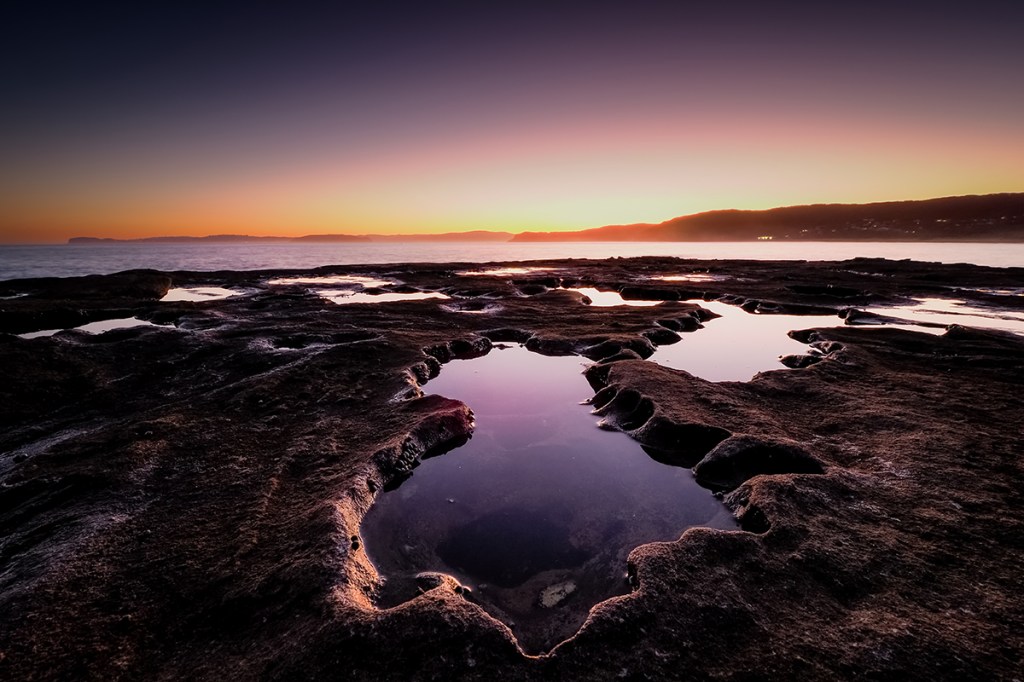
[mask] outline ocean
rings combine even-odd
[[[198,243],[176,244],[131,243],[88,245],[0,245],[0,280],[53,276],[62,277],[112,273],[141,267],[165,271],[188,270],[193,271],[248,270],[286,268],[305,269],[327,265],[405,263],[414,262],[456,262],[479,263],[560,258],[599,258],[655,255],[702,259],[806,260],[843,260],[860,256],[948,263],[969,263],[999,267],[1024,267],[1024,244],[871,242],[598,242],[512,243],[475,242],[393,243]]]

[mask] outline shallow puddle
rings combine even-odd
[[[656,300],[630,300],[624,299],[618,291],[604,291],[594,288],[582,287],[580,288],[567,288],[567,290],[576,292],[588,297],[591,301],[590,305],[597,307],[615,307],[620,306],[649,307],[661,304],[664,301]]]
[[[503,267],[501,268],[494,268],[482,270],[474,270],[457,272],[456,274],[460,276],[512,276],[551,271],[549,268],[535,267]]]
[[[394,280],[386,280],[368,276],[350,275],[332,275],[330,276],[305,276],[274,278],[266,282],[271,285],[358,285],[366,288],[386,286],[396,284]]]
[[[243,292],[220,287],[181,287],[179,288],[171,288],[164,297],[160,299],[163,302],[198,302],[220,300],[239,295]]]
[[[987,294],[1005,296],[1024,296],[1024,288],[960,288],[964,290]]]
[[[866,311],[875,314],[897,317],[913,323],[927,323],[943,325],[956,324],[969,327],[1007,331],[1024,335],[1024,313],[974,306],[962,300],[938,298],[921,298],[911,305],[870,308]]]
[[[833,327],[843,325],[843,320],[835,315],[793,315],[748,313],[739,307],[714,301],[691,301],[722,316],[703,323],[704,328],[691,333],[682,334],[682,341],[673,345],[659,346],[650,361],[684,371],[710,381],[749,381],[757,372],[786,368],[778,361],[781,356],[793,354],[807,354],[809,347],[789,337],[788,331],[818,327]]]
[[[111,330],[143,326],[164,327],[168,325],[157,325],[151,322],[135,318],[118,318],[93,322],[74,328],[75,330],[92,334],[99,334]],[[29,339],[51,336],[59,332],[67,330],[59,329],[52,329],[27,333],[18,335],[20,338]]]
[[[668,275],[651,277],[650,279],[657,281],[672,282],[688,282],[701,283],[723,281],[733,279],[728,275],[704,273],[692,273],[683,275]]]
[[[449,299],[450,297],[444,294],[436,292],[390,293],[371,294],[367,293],[355,293],[347,291],[320,290],[316,293],[323,298],[337,304],[376,303],[383,303],[431,299]]]
[[[493,350],[481,359],[451,361],[427,387],[430,392],[462,400],[474,410],[477,428],[470,442],[444,455],[427,460],[393,491],[382,493],[361,525],[367,551],[386,581],[379,605],[390,607],[416,596],[415,574],[424,571],[448,572],[473,590],[474,600],[512,628],[526,652],[545,652],[577,631],[593,604],[629,590],[625,577],[627,554],[645,542],[675,540],[688,526],[701,525],[730,529],[737,527],[728,509],[694,481],[690,470],[658,464],[625,434],[597,429],[595,417],[578,401],[592,394],[578,357],[545,357],[518,347]]]

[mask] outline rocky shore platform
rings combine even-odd
[[[699,301],[723,300],[751,314],[837,314],[837,324],[869,317],[855,311],[926,297],[950,297],[1002,312],[1024,310],[1024,269],[860,259],[840,262],[698,261],[643,258],[487,264],[403,264],[253,272],[129,272],[101,277],[0,281],[0,680],[327,680],[608,680],[796,679],[1013,680],[1024,671],[1024,336],[954,325],[938,334],[856,324],[791,332],[809,351],[749,381],[715,383],[646,360],[659,344],[681,342],[713,323]],[[632,591],[593,606],[581,631],[544,655],[525,655],[507,626],[487,614],[449,575],[424,576],[421,595],[392,609],[377,608],[380,579],[360,540],[360,521],[378,496],[428,456],[445,452],[472,435],[472,406],[431,393],[429,382],[451,358],[479,356],[504,341],[547,354],[577,354],[588,358],[596,421],[626,432],[665,462],[694,469],[698,481],[720,494],[742,530],[688,529],[676,541],[639,545],[624,566]],[[339,305],[318,295],[318,283],[269,283],[275,277],[361,275],[383,280],[365,293],[441,293],[448,298]],[[93,334],[70,330],[31,340],[17,335],[127,316],[156,324]],[[647,307],[597,307],[564,286],[587,286],[663,303]],[[159,301],[171,287],[236,288],[239,296],[200,302]],[[527,266],[487,276],[465,271]]]

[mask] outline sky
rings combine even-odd
[[[265,235],[411,233],[474,230],[573,230],[610,224],[653,222],[704,210],[834,202],[867,202],[1024,190],[1024,3],[866,3],[666,2],[532,2],[307,3],[63,3],[13,0],[0,13],[0,243],[62,241],[74,236],[126,238],[162,235],[250,234]]]

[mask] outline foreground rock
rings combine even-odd
[[[749,382],[710,382],[643,360],[657,344],[702,333],[696,320],[710,319],[686,298],[726,298],[748,310],[820,312],[919,295],[1024,286],[1024,271],[884,261],[795,264],[618,260],[551,262],[549,272],[510,277],[458,276],[467,265],[390,266],[321,270],[385,274],[409,288],[461,297],[378,305],[335,306],[301,285],[268,286],[269,273],[134,273],[104,278],[0,283],[0,307],[0,329],[14,334],[46,328],[73,309],[89,320],[131,315],[174,326],[130,329],[94,336],[71,332],[34,340],[0,336],[0,679],[616,679],[795,678],[1012,679],[1024,664],[1024,607],[1018,568],[1024,545],[1024,426],[1024,339],[957,327],[937,336],[896,329],[836,328],[796,336],[817,345],[819,360],[802,369],[762,373]],[[696,468],[725,494],[744,531],[691,529],[675,542],[644,545],[633,551],[627,568],[635,591],[595,606],[580,634],[539,659],[522,655],[506,626],[490,617],[449,576],[425,575],[420,597],[387,611],[373,606],[379,580],[359,541],[359,521],[380,491],[399,482],[422,458],[455,446],[472,432],[471,407],[420,388],[453,357],[469,357],[509,341],[554,354],[578,353],[602,362],[587,371],[604,426],[628,431],[661,460]],[[575,283],[636,293],[650,286],[665,303],[649,308],[593,308],[557,286],[569,277]],[[245,287],[254,293],[207,303],[158,303],[165,287],[191,284]],[[650,279],[711,268],[726,279],[689,284]],[[1020,298],[979,293],[971,300],[1020,309]],[[567,587],[549,599],[553,609],[570,594]]]

